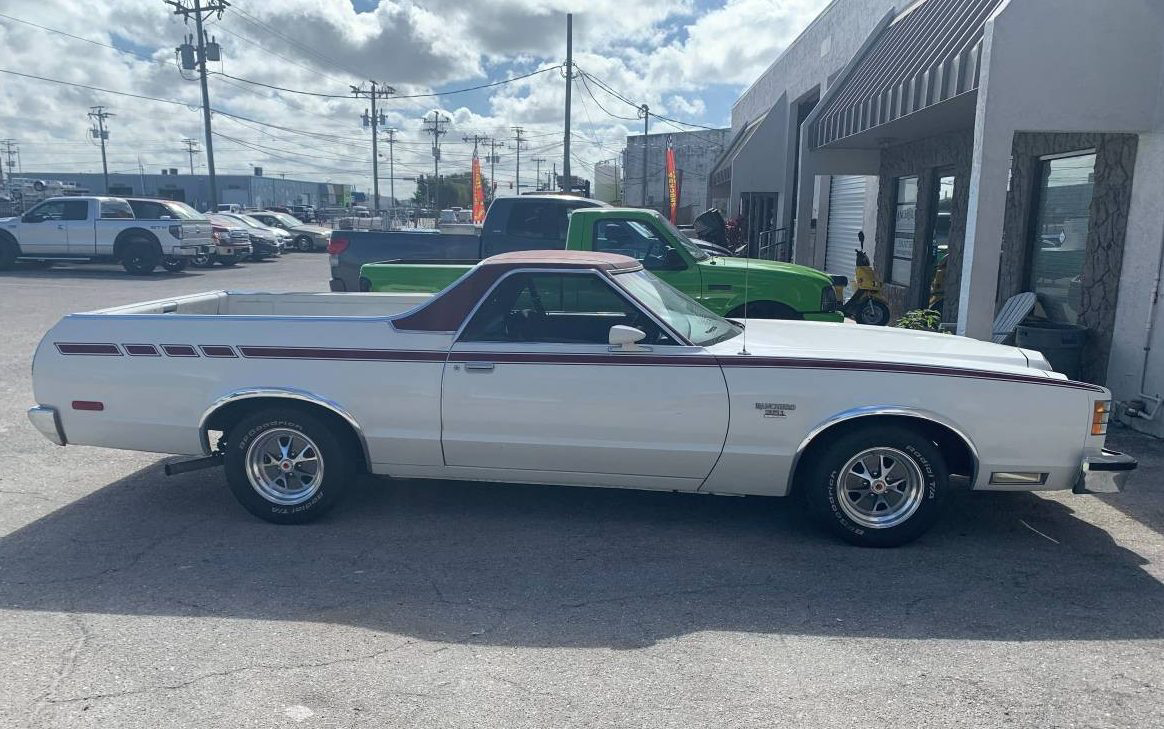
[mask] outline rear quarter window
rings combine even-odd
[[[135,210],[128,202],[121,200],[102,200],[100,204],[100,219],[134,219],[135,217]],[[137,217],[143,218],[147,216],[140,215],[136,215]]]

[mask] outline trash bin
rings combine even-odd
[[[1087,328],[1079,325],[1045,321],[1035,321],[1019,324],[1016,328],[1016,346],[1040,351],[1051,364],[1055,371],[1063,373],[1072,379],[1079,379],[1081,375],[1081,358],[1082,350],[1087,338]]]

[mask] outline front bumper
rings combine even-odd
[[[214,249],[214,254],[219,257],[242,256],[249,255],[252,250],[251,244],[236,244],[217,245]]]
[[[843,313],[839,311],[825,312],[821,310],[816,312],[803,312],[803,320],[809,321],[839,323],[844,322],[845,318]]]
[[[1120,452],[1103,449],[1099,454],[1085,457],[1079,474],[1072,491],[1077,494],[1093,494],[1118,493],[1123,491],[1127,479],[1131,472],[1137,468],[1138,463],[1136,459]]]
[[[251,243],[252,251],[255,255],[272,256],[281,255],[281,247],[276,242],[263,239],[252,238]]]
[[[67,440],[60,422],[58,411],[54,407],[37,405],[28,410],[29,419],[37,430],[49,440],[57,445],[63,446],[67,444]]]

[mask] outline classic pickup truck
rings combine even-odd
[[[183,203],[171,201],[138,201],[154,203],[145,217],[136,215],[129,201],[123,198],[102,196],[92,197],[71,196],[47,199],[17,218],[0,219],[0,270],[11,268],[18,259],[49,264],[56,261],[83,262],[118,261],[130,274],[145,275],[154,271],[159,265],[172,272],[180,272],[195,256],[207,254],[213,247],[210,222],[202,215]]]
[[[1055,374],[1040,353],[950,335],[844,324],[721,318],[643,269],[637,260],[611,254],[539,251],[492,256],[438,296],[379,294],[248,294],[211,292],[67,316],[47,333],[34,356],[32,423],[52,442],[203,456],[166,466],[171,473],[224,463],[228,485],[247,510],[274,523],[299,523],[318,517],[345,495],[358,471],[403,478],[476,480],[777,496],[800,492],[825,526],[856,545],[893,546],[912,540],[933,524],[953,487],[986,490],[1074,489],[1078,493],[1119,491],[1135,460],[1104,448],[1110,397],[1106,389]]]
[[[814,269],[789,263],[711,255],[696,245],[665,218],[653,210],[606,207],[577,208],[570,213],[565,249],[576,251],[589,251],[625,255],[639,260],[646,269],[716,313],[730,318],[793,319],[839,322],[844,319],[831,277]],[[438,292],[471,268],[476,261],[402,260],[363,265],[361,272],[360,290],[377,292]]]

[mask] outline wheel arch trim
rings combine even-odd
[[[356,435],[366,464],[370,467],[371,461],[365,432],[356,419],[348,410],[334,401],[312,392],[296,388],[284,387],[255,387],[236,390],[217,398],[202,414],[198,423],[198,435],[203,454],[211,455],[208,423],[215,413],[229,405],[241,401],[261,398],[286,400],[306,403],[321,407],[338,416],[348,424]]]
[[[890,416],[910,418],[929,422],[943,427],[955,434],[964,444],[970,453],[972,469],[970,480],[971,488],[976,481],[980,468],[980,457],[976,446],[965,430],[947,418],[929,410],[907,406],[885,405],[872,405],[854,408],[840,412],[824,420],[812,428],[800,443],[794,453],[789,472],[785,493],[791,492],[801,458],[818,436],[834,426],[866,417],[879,416]]]

